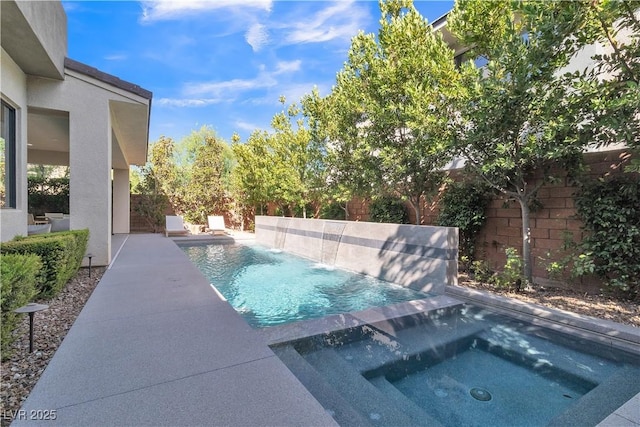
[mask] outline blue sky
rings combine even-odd
[[[359,31],[377,32],[380,15],[377,1],[358,1],[190,0],[156,1],[62,1],[68,20],[68,56],[153,92],[150,128],[150,143],[164,135],[177,140],[207,124],[228,142],[235,131],[245,140],[255,128],[268,130],[271,117],[283,109],[278,99],[283,94],[289,103],[297,101],[316,86],[322,95],[328,94],[347,56],[351,38]],[[452,8],[453,1],[424,0],[415,2],[416,8],[431,22]]]

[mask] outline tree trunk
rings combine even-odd
[[[420,216],[421,212],[420,205],[420,196],[418,196],[417,199],[417,203],[414,202],[413,198],[409,197],[409,202],[414,211],[416,217],[415,221],[415,225],[420,225]]]
[[[345,202],[344,206],[341,205],[341,206],[345,213],[345,220],[349,220],[349,213],[348,206],[348,202],[349,201]]]
[[[531,256],[531,246],[530,237],[531,233],[530,226],[530,212],[527,199],[521,198],[517,198],[521,208],[522,224],[522,236],[523,240],[522,245],[523,274],[525,281],[529,284],[533,283],[532,275]]]

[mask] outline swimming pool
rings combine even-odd
[[[640,391],[640,356],[636,353],[619,350],[611,346],[522,321],[470,304],[448,302],[446,306],[426,312],[373,322],[275,344],[271,348],[340,425],[411,425],[488,426],[595,425]]]
[[[429,297],[424,293],[370,277],[349,272],[314,262],[280,251],[261,246],[231,243],[203,243],[178,244],[210,282],[252,327],[266,327],[334,314],[344,313]]]

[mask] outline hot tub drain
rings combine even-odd
[[[480,401],[488,401],[492,399],[491,395],[487,390],[480,388],[475,387],[475,388],[470,389],[470,393],[473,398]]]

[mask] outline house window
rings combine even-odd
[[[16,110],[3,101],[1,105],[0,151],[0,208],[16,208]]]

